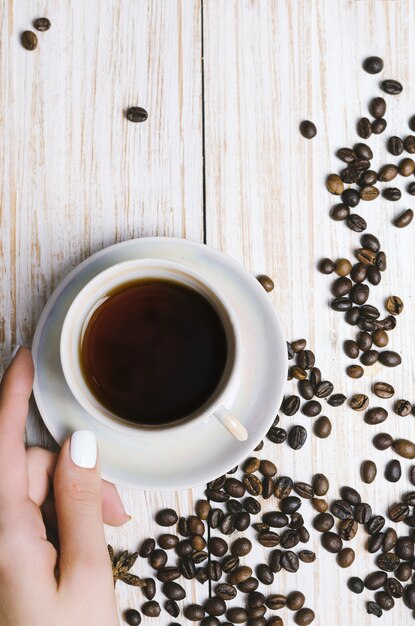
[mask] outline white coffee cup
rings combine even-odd
[[[60,340],[60,355],[63,372],[68,386],[78,402],[90,415],[114,429],[125,432],[132,436],[156,437],[167,428],[178,434],[185,429],[194,428],[198,421],[216,419],[238,440],[242,441],[248,439],[248,433],[245,427],[226,407],[227,398],[234,394],[238,381],[238,373],[240,357],[240,336],[237,313],[232,310],[226,300],[226,295],[220,293],[198,272],[175,261],[153,258],[146,258],[121,262],[114,265],[98,274],[82,288],[68,309],[62,328]],[[208,400],[194,412],[169,425],[151,427],[136,425],[121,418],[102,404],[91,391],[84,377],[80,360],[82,343],[85,331],[93,314],[111,293],[143,278],[173,280],[194,289],[204,296],[214,307],[220,318],[226,334],[228,347],[226,363],[222,377],[216,389]]]

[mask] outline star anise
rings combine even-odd
[[[138,576],[129,573],[129,571],[136,561],[138,556],[138,552],[130,553],[126,550],[122,552],[117,556],[115,556],[114,551],[111,545],[108,545],[108,550],[112,565],[113,578],[115,587],[117,580],[120,580],[127,584],[138,587],[142,587],[146,586],[146,582]]]

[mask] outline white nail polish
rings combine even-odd
[[[18,344],[16,345],[14,345],[8,362],[7,365],[8,367],[15,357],[21,346]]]
[[[86,430],[79,430],[72,433],[70,444],[70,453],[72,461],[78,466],[84,468],[91,468],[95,467],[97,455],[97,444],[95,435],[92,431]]]

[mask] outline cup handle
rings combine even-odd
[[[231,412],[227,410],[225,406],[221,404],[213,413],[214,417],[219,420],[224,427],[231,433],[233,437],[239,441],[246,441],[248,438],[248,433],[246,429]]]

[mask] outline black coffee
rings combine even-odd
[[[228,349],[225,331],[218,314],[211,303],[203,296],[193,289],[171,281],[152,279],[133,283],[110,295],[108,299],[97,308],[88,324],[81,349],[84,376],[92,392],[101,403],[121,418],[138,424],[149,425],[164,425],[186,417],[204,404],[216,389],[224,372]]]

